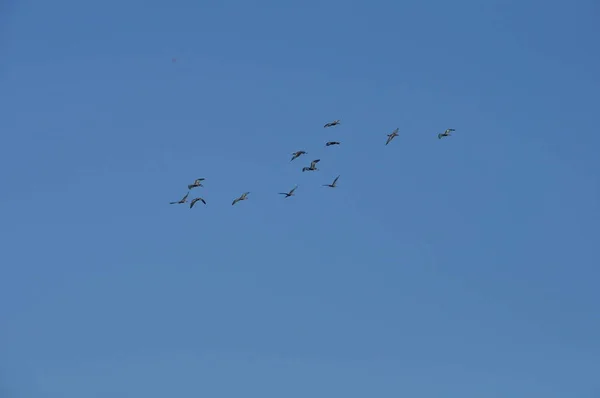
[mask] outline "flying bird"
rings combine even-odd
[[[200,201],[204,204],[206,205],[206,201],[203,198],[199,197],[198,198],[194,198],[191,202],[190,205],[190,209],[194,206],[196,202]]]
[[[442,133],[438,134],[438,138],[441,139],[442,137],[446,137],[451,135],[450,133],[455,131],[455,129],[446,129],[444,133]]]
[[[234,205],[238,202],[240,201],[247,200],[247,195],[251,192],[245,192],[239,197],[235,199],[232,203],[232,205]]]
[[[183,204],[187,202],[187,199],[189,195],[189,191],[181,200],[173,202],[170,202],[170,204]]]
[[[314,171],[319,170],[316,168],[316,164],[321,161],[319,160],[321,159],[317,159],[312,161],[309,167],[303,167],[302,171],[304,172],[307,171]]]
[[[192,184],[188,185],[188,189],[190,189],[190,190],[196,187],[203,187],[202,182],[203,180],[204,182],[205,178],[198,178],[200,179],[196,179]]]
[[[290,162],[294,160],[300,156],[307,153],[308,152],[306,152],[302,150],[300,151],[298,151],[291,154],[293,155],[292,157],[290,161]]]
[[[285,195],[285,198],[287,198],[295,195],[294,194],[294,193],[297,188],[297,184],[295,187],[288,192],[286,193],[278,193],[281,195]]]
[[[327,123],[323,126],[326,127],[324,128],[331,127],[335,126],[341,123],[341,121],[339,120],[335,120],[332,122]]]
[[[394,138],[400,134],[398,134],[399,128],[396,128],[392,133],[387,135],[388,137],[385,145],[388,145],[393,139]]]
[[[340,142],[334,141],[330,141],[326,143],[325,146],[330,147],[328,146],[336,145],[340,145]]]
[[[335,188],[336,186],[337,180],[339,179],[340,175],[338,175],[333,181],[331,184],[323,184],[323,186],[332,187],[330,188]]]

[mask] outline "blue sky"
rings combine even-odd
[[[236,397],[449,397],[466,398],[599,397],[600,327],[598,282],[600,205],[598,116],[600,7],[596,1],[417,1],[140,1],[12,0],[1,8],[0,221],[0,395],[8,397],[160,397],[169,396]],[[197,177],[206,177],[205,187],[194,190],[208,201],[205,207],[170,206]],[[320,157],[318,172],[302,173],[300,168]],[[296,196],[287,200],[276,194],[299,184]],[[386,135],[398,126],[401,135],[385,147]],[[302,148],[310,154],[290,163],[290,153]],[[250,199],[232,207],[231,200],[248,190]],[[320,187],[340,173],[338,189]],[[438,141],[437,134],[455,127],[454,136]],[[340,118],[342,125],[324,130],[323,123]],[[341,140],[341,147],[324,148],[327,140]]]

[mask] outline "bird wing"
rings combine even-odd
[[[294,193],[297,188],[297,186],[296,186],[288,193],[290,194]]]
[[[393,135],[388,135],[388,137],[385,145],[388,145],[391,141],[393,139]]]
[[[240,198],[236,198],[232,203],[232,205],[236,205],[235,204],[240,201]]]
[[[332,184],[333,185],[335,185],[340,176],[338,175],[334,180]]]
[[[202,198],[196,198],[199,200],[204,204],[206,205],[206,201]]]
[[[198,198],[196,198],[192,200],[190,204],[190,209],[193,207],[198,200]]]
[[[189,195],[189,192],[182,198],[182,201],[188,200],[187,199]]]

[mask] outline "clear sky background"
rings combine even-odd
[[[150,1],[4,0],[0,12],[0,178],[0,396],[13,398],[164,397],[282,398],[329,397],[584,398],[600,396],[599,233],[600,207],[598,114],[600,107],[600,4],[596,1],[372,0]],[[207,206],[170,206],[197,177],[206,177],[205,187],[191,191],[207,199]],[[313,159],[321,158],[318,172],[303,173],[299,170]],[[398,126],[401,135],[385,147],[386,135]],[[277,194],[299,185],[296,196],[287,200]],[[232,207],[231,200],[248,190],[250,199]],[[310,154],[290,163],[291,152],[302,149]],[[321,187],[341,173],[337,190]],[[451,138],[436,138],[445,128],[457,129]],[[324,130],[323,123],[340,118],[342,125]],[[324,148],[326,140],[341,140],[340,147]]]

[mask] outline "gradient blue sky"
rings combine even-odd
[[[341,1],[140,1],[2,1],[0,84],[0,179],[0,396],[13,398],[164,397],[283,398],[327,397],[586,398],[600,395],[599,242],[600,206],[598,117],[600,84],[600,4],[596,1]],[[167,204],[185,194],[188,182],[206,176],[205,188],[198,189],[209,204],[192,209]],[[302,173],[299,169],[315,158],[322,158],[318,173]],[[233,207],[230,202],[243,191],[252,191],[249,200]],[[276,194],[299,184],[297,196],[287,200]],[[304,148],[310,154],[290,164],[290,152]],[[449,127],[457,129],[452,137],[439,141],[435,135]],[[385,147],[386,134],[398,126],[401,135]],[[336,190],[320,187],[338,174],[342,174]],[[322,124],[338,117],[343,124],[327,131]],[[323,148],[329,139],[342,140],[341,147]]]

